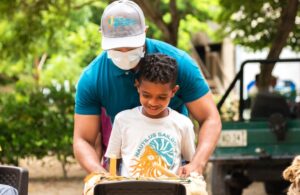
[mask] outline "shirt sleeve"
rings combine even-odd
[[[121,158],[121,154],[122,138],[120,126],[118,121],[117,116],[116,118],[113,125],[112,130],[108,144],[107,151],[106,149],[105,157],[111,158],[110,157],[113,155],[117,157],[115,158]]]
[[[101,113],[101,103],[96,91],[96,85],[93,79],[92,70],[88,69],[82,73],[82,74],[77,84],[75,102],[75,113],[77,114],[90,115],[100,115]]]
[[[179,86],[180,86],[179,95],[185,103],[190,102],[202,97],[203,96],[208,92],[209,92],[209,87],[199,67],[193,59],[192,59],[186,52],[178,62],[179,64],[178,78]]]
[[[195,152],[195,135],[192,122],[188,119],[187,118],[186,126],[182,133],[182,144],[181,148],[182,154],[183,159],[187,161],[191,161],[193,156]]]

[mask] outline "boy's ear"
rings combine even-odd
[[[175,85],[173,89],[172,90],[172,97],[174,97],[174,96],[179,89],[180,88],[179,85]]]
[[[136,78],[135,81],[134,85],[138,90],[139,86],[139,82]]]

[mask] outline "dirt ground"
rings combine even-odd
[[[48,157],[41,160],[30,159],[20,160],[20,166],[25,167],[29,170],[29,195],[82,195],[83,183],[83,179],[86,173],[81,168],[75,161],[72,165],[67,166],[68,174],[68,178],[64,180],[61,165],[54,157]],[[244,190],[243,195],[267,195],[264,191],[262,183],[254,183]],[[208,180],[209,180],[210,168],[208,165],[208,170],[207,174],[208,176],[207,180],[208,188],[210,187]],[[210,190],[208,189],[209,195],[211,195]]]
[[[31,159],[25,159],[20,161],[20,166],[28,168],[29,174],[29,183],[28,194],[31,195],[82,195],[83,183],[83,179],[86,173],[76,162],[74,159],[72,164],[67,166],[67,171],[68,177],[67,179],[63,178],[63,173],[61,165],[55,157],[47,157],[41,160]]]

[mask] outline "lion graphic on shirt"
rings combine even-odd
[[[163,173],[154,166],[152,166],[156,164],[166,169],[169,169],[169,166],[167,164],[159,154],[149,145],[148,144],[145,148],[144,152],[142,154],[139,159],[133,159],[134,162],[135,160],[135,164],[130,167],[132,168],[131,172],[133,176],[146,177],[159,177],[163,176]]]

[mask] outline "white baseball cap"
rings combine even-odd
[[[146,35],[145,31],[146,29],[145,22],[145,18],[143,12],[139,6],[135,2],[128,0],[119,0],[115,1],[107,6],[104,11],[101,20],[102,44],[102,49],[105,50],[124,47],[142,47],[145,43]]]

